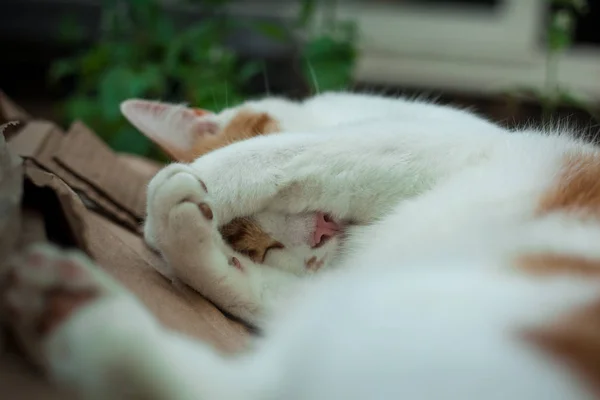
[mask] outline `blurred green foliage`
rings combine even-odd
[[[186,2],[201,7],[206,18],[186,28],[178,29],[169,13],[164,10],[157,0],[105,0],[101,18],[101,32],[95,43],[74,56],[56,61],[51,67],[50,78],[54,82],[70,77],[75,84],[75,89],[66,100],[63,109],[66,124],[79,118],[90,126],[115,150],[161,159],[161,153],[120,115],[119,104],[127,98],[169,99],[217,111],[245,100],[244,86],[251,78],[263,72],[264,64],[262,60],[242,61],[234,51],[225,45],[227,37],[237,28],[252,29],[256,32],[278,41],[293,41],[299,48],[303,74],[314,91],[345,89],[350,84],[356,55],[356,31],[353,23],[334,19],[335,1],[300,0],[298,18],[290,29],[281,24],[263,21],[253,22],[237,19],[228,13],[226,7],[231,0],[199,0]],[[65,43],[77,45],[82,43],[83,30],[76,20],[66,16],[61,31]],[[318,29],[314,29],[318,7],[325,11],[326,23]]]
[[[510,97],[513,101],[523,99],[531,99],[540,103],[542,107],[544,119],[550,120],[554,112],[561,106],[573,107],[584,110],[598,119],[597,111],[583,98],[569,89],[561,86],[559,80],[560,61],[567,50],[571,48],[574,38],[576,15],[586,13],[588,9],[587,0],[548,0],[553,9],[549,16],[546,28],[546,58],[544,86],[540,89],[534,88],[520,88],[509,93]]]

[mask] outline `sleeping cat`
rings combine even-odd
[[[424,118],[463,118],[465,122],[490,124],[465,112],[424,102],[411,102],[401,98],[395,99],[349,93],[324,93],[302,102],[295,102],[282,98],[267,98],[257,101],[251,101],[216,114],[202,109],[192,109],[172,104],[140,100],[128,100],[120,107],[124,115],[141,131],[160,146],[178,162],[190,162],[211,151],[235,142],[260,135],[282,132],[292,132],[353,122],[393,113],[398,116],[420,116]],[[324,265],[309,250],[287,237],[292,230],[289,225],[298,225],[301,230],[305,230],[306,219],[295,221],[289,216],[274,215],[269,213],[237,218],[219,228],[225,241],[232,249],[249,257],[252,261],[277,267],[288,266],[288,270],[298,273],[314,272]],[[323,242],[336,232],[336,225],[328,223],[326,215],[320,215],[320,222],[326,229],[320,231]],[[276,253],[269,250],[287,249]],[[306,260],[311,261],[306,269]]]
[[[162,147],[178,161],[195,160],[208,152],[238,141],[265,134],[282,133],[290,134],[318,129],[355,124],[360,122],[390,117],[400,120],[417,122],[423,120],[465,125],[488,130],[500,130],[497,126],[466,111],[424,102],[349,93],[325,93],[301,102],[295,102],[281,98],[269,98],[248,102],[216,114],[203,110],[144,100],[129,100],[122,105],[121,111],[137,128]],[[271,210],[259,210],[251,215],[239,215],[215,224],[223,238],[217,246],[226,247],[230,265],[264,271],[257,264],[283,270],[298,276],[305,276],[335,264],[341,237],[346,229],[352,229],[358,225],[370,223],[372,219],[340,220],[327,213],[316,210],[305,210],[299,213],[288,213]],[[203,263],[201,259],[179,262],[168,259],[169,249],[155,243],[152,222],[152,192],[149,196],[148,220],[145,231],[145,238],[150,245],[160,251],[177,270],[161,268],[160,272],[169,277],[177,276],[199,290],[201,284],[192,277],[196,265]],[[264,308],[274,301],[268,294],[264,299],[249,299],[248,304],[241,306],[250,310],[238,310],[238,306],[225,303],[235,298],[229,289],[221,295],[207,292],[217,287],[211,284],[203,293],[228,311],[252,323],[256,323]],[[150,192],[157,186],[164,175],[159,174],[150,185]],[[262,291],[261,284],[253,290]],[[365,131],[365,135],[374,135],[371,131]],[[268,284],[276,289],[281,285]]]
[[[600,152],[593,146],[563,135],[532,131],[508,132],[485,121],[450,110],[447,117],[389,114],[296,132],[262,135],[211,151],[189,165],[170,164],[149,185],[146,237],[163,255],[176,274],[223,307],[264,327],[264,334],[247,353],[232,357],[221,356],[203,345],[164,328],[134,299],[82,256],[39,246],[12,262],[12,278],[6,281],[4,301],[18,318],[12,320],[32,352],[58,382],[72,386],[88,399],[288,399],[292,400],[359,399],[511,399],[578,400],[599,398],[600,285],[596,278],[600,272]],[[287,214],[324,213],[344,229],[328,241],[334,264],[307,278],[241,256],[224,243],[217,227],[238,218],[263,212]]]

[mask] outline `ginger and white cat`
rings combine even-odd
[[[176,333],[166,330],[134,299],[78,254],[63,254],[51,248],[34,248],[14,262],[3,300],[19,318],[13,320],[24,341],[57,381],[77,388],[84,397],[94,399],[291,399],[304,400],[347,399],[511,399],[578,400],[598,398],[600,342],[600,199],[600,152],[593,146],[563,135],[532,131],[509,132],[465,112],[425,104],[397,101],[408,110],[370,114],[369,103],[386,100],[348,95],[332,96],[319,111],[301,105],[296,109],[298,130],[277,111],[284,101],[267,111],[280,126],[281,134],[260,135],[210,152],[188,165],[176,163],[166,167],[150,182],[145,237],[162,253],[173,273],[228,311],[263,327],[263,336],[244,354],[227,357]],[[344,229],[315,250],[327,248],[328,267],[309,277],[270,262],[255,263],[226,244],[217,229],[235,219],[261,214],[327,216]],[[137,123],[161,136],[177,130],[158,128],[163,112],[147,113]],[[183,130],[206,119],[174,118]],[[301,236],[309,244],[317,222]],[[189,151],[194,141],[181,141],[179,150]]]
[[[340,253],[341,239],[361,225],[367,225],[375,219],[366,211],[355,218],[312,207],[293,212],[283,209],[254,208],[250,211],[218,218],[209,229],[212,234],[205,239],[209,246],[216,248],[222,263],[227,259],[229,264],[248,271],[243,283],[253,286],[243,291],[225,284],[204,286],[208,281],[205,276],[200,279],[206,283],[197,282],[197,266],[206,263],[205,258],[210,252],[198,248],[195,254],[180,251],[179,236],[169,232],[164,240],[159,238],[165,228],[154,223],[155,216],[172,208],[172,201],[180,201],[178,192],[186,185],[193,185],[186,190],[194,191],[198,183],[181,176],[174,180],[170,178],[174,171],[187,171],[206,181],[204,167],[195,165],[205,159],[197,157],[228,144],[257,136],[276,133],[295,134],[301,131],[336,135],[335,127],[353,127],[362,139],[371,141],[381,133],[369,130],[369,125],[387,118],[404,123],[418,124],[427,121],[490,131],[501,130],[496,125],[465,111],[422,102],[346,93],[326,93],[301,102],[272,98],[248,102],[216,114],[206,111],[168,104],[141,100],[129,100],[122,105],[123,114],[139,129],[179,160],[197,160],[188,165],[175,164],[160,172],[149,185],[147,220],[145,226],[145,238],[150,245],[160,251],[175,271],[163,268],[160,272],[169,277],[176,276],[200,291],[227,311],[255,325],[264,308],[277,303],[277,295],[269,292],[281,290],[287,286],[278,282],[292,280],[335,265]],[[251,160],[252,156],[224,162],[221,167],[237,162],[242,168]],[[352,193],[347,191],[335,197],[340,206]],[[340,146],[335,137],[323,144],[333,148]],[[228,179],[225,171],[215,171],[217,179]],[[171,182],[155,196],[156,189],[161,187],[165,178]],[[281,164],[280,157],[274,151],[272,164]],[[209,183],[218,190],[227,190],[219,183]],[[386,190],[374,188],[373,194],[382,195]],[[251,195],[238,193],[240,202]],[[198,241],[199,235],[190,233],[190,240]],[[396,194],[388,201],[395,202],[401,197]],[[264,147],[265,154],[269,157],[270,147]],[[282,193],[283,196],[294,196],[294,192]],[[361,190],[357,180],[354,190]],[[246,175],[233,178],[247,180]],[[221,279],[218,273],[213,279]],[[196,197],[196,203],[203,202]],[[185,256],[187,260],[176,259]]]

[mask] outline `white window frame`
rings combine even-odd
[[[479,94],[494,94],[522,86],[542,88],[546,71],[546,56],[542,45],[545,16],[549,1],[545,0],[504,0],[494,13],[485,10],[453,8],[418,7],[408,3],[374,4],[366,0],[339,0],[337,13],[339,17],[351,19],[357,23],[361,35],[359,60],[354,76],[360,82],[430,89],[441,89]],[[577,48],[567,53],[560,63],[559,78],[561,85],[592,101],[600,101],[600,47]],[[296,15],[298,2],[252,2],[252,6],[244,7],[242,0],[236,9],[248,14],[287,17]]]

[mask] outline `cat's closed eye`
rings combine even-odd
[[[264,255],[263,260],[264,262],[264,259],[269,251],[272,250],[284,249],[285,247],[282,243],[278,242],[275,242],[275,243],[268,247],[267,248]]]
[[[240,252],[248,256],[253,261],[257,263],[264,263],[267,254],[270,250],[274,250],[281,249],[285,248],[284,245],[278,242],[274,242],[274,243],[266,247],[259,248],[245,249],[239,249]]]
[[[221,228],[221,233],[225,241],[236,251],[247,256],[253,261],[257,263],[264,263],[267,253],[271,250],[283,249],[284,245],[274,239],[263,231],[258,224],[253,218],[245,217],[247,218],[237,218]]]

